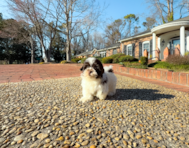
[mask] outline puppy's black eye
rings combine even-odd
[[[82,66],[80,70],[83,71],[87,68],[91,66],[90,65],[88,62],[85,62],[83,66]]]
[[[83,71],[83,67],[82,68],[81,66],[80,71]]]

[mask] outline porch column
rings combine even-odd
[[[153,56],[152,54],[153,58],[154,59],[155,59],[155,55],[156,45],[156,35],[157,34],[153,33],[153,45],[152,43],[153,47],[152,46],[153,52],[152,51]]]
[[[185,28],[186,27],[182,26],[180,28],[180,52],[183,57],[185,53]]]
[[[186,39],[186,43],[187,47],[186,46],[188,53],[189,51],[189,31],[186,31],[186,35],[187,35]]]
[[[161,45],[161,37],[158,37],[158,47],[160,51]]]
[[[122,53],[124,53],[124,44],[122,42]]]

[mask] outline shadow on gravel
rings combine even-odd
[[[164,94],[160,94],[158,90],[150,89],[117,89],[115,95],[111,97],[107,97],[106,101],[107,100],[128,100],[132,99],[143,100],[148,100],[150,101],[164,99],[170,99],[175,97],[174,95]]]

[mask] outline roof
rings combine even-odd
[[[118,43],[115,43],[110,45],[104,48],[108,48],[106,49],[113,47],[119,47],[120,45],[119,41]]]
[[[99,50],[96,48],[92,49],[94,50],[84,52],[77,55],[75,56],[84,56],[92,54],[92,52],[95,50]]]
[[[168,23],[176,22],[183,21],[189,21],[189,16],[179,19],[169,22]],[[167,24],[166,22],[165,24]]]
[[[151,33],[151,30],[147,30],[136,34],[132,36],[121,39],[122,40],[123,40],[135,37],[141,35],[148,33]]]
[[[181,26],[185,27],[189,27],[189,17],[186,17],[179,19],[166,23],[163,24],[155,27],[151,29],[151,33],[161,34],[164,33],[180,29]]]
[[[143,32],[139,33],[129,37],[121,39],[120,41],[119,39],[119,42],[127,40],[131,40],[137,37],[139,37],[152,34],[154,29],[155,28],[159,28],[159,26],[163,26],[168,25],[172,23],[185,21],[189,21],[189,16],[186,17],[172,21],[161,25],[155,27],[150,30],[147,30]]]

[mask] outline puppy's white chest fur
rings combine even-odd
[[[89,93],[94,96],[96,96],[98,91],[100,90],[104,90],[103,86],[104,88],[105,86],[104,87],[102,83],[101,84],[101,79],[92,79],[82,78],[82,83],[81,84],[83,89],[83,93]]]

